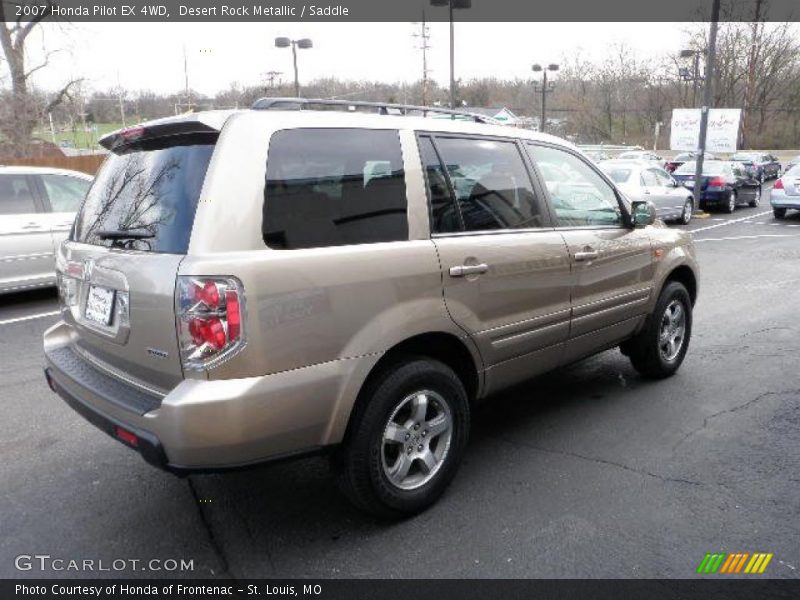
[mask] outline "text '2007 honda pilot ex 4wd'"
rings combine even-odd
[[[690,236],[656,223],[652,203],[629,203],[602,172],[572,146],[556,138],[429,109],[428,114],[395,105],[343,111],[313,101],[262,101],[249,110],[199,113],[155,121],[108,135],[102,142],[111,152],[83,203],[70,238],[56,256],[62,319],[44,335],[47,381],[78,413],[161,468],[178,473],[232,468],[328,449],[342,490],[358,507],[390,518],[414,513],[433,503],[451,481],[464,454],[474,402],[544,371],[619,345],[642,375],[659,379],[676,372],[689,345],[698,272]]]

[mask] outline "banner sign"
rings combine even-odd
[[[706,144],[706,150],[715,153],[736,153],[741,109],[710,109],[709,114]],[[701,115],[701,109],[673,109],[670,142],[670,150],[683,151],[693,151],[698,150]]]

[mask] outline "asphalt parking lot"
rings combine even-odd
[[[619,351],[611,351],[539,378],[481,406],[473,416],[474,426],[466,461],[451,488],[436,506],[416,518],[389,525],[361,516],[338,494],[323,457],[232,473],[178,478],[147,466],[135,453],[96,430],[49,391],[42,375],[41,334],[54,320],[55,292],[39,292],[2,299],[0,309],[0,495],[3,507],[0,528],[0,577],[98,577],[98,572],[17,571],[13,563],[19,554],[44,554],[66,559],[192,559],[194,571],[168,573],[130,568],[100,575],[227,577],[691,577],[706,552],[774,552],[767,576],[785,578],[800,577],[800,330],[797,307],[800,302],[800,214],[776,222],[765,199],[759,208],[740,208],[732,215],[713,213],[688,225],[696,238],[702,278],[690,351],[679,374],[662,382],[642,381]]]

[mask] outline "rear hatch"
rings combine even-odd
[[[111,152],[98,174],[79,212],[69,239],[59,250],[57,264],[61,297],[66,308],[64,318],[75,330],[73,350],[83,358],[124,380],[163,394],[176,385],[183,377],[176,331],[175,308],[175,287],[178,268],[187,251],[199,197],[218,134],[218,128],[195,119],[179,119],[167,122],[158,122],[109,135],[101,141]]]

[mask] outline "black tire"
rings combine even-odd
[[[469,402],[464,386],[452,369],[440,362],[423,357],[410,357],[381,372],[363,391],[353,415],[344,441],[334,457],[333,463],[340,489],[354,505],[364,511],[381,518],[396,519],[419,513],[434,503],[445,490],[457,472],[468,440],[470,416]],[[440,466],[429,481],[414,489],[403,489],[391,482],[383,467],[384,432],[390,419],[406,397],[420,390],[427,390],[440,395],[449,406],[452,426],[449,445]]]
[[[786,215],[787,210],[786,208],[782,208],[774,207],[773,210],[774,217],[777,219],[784,219]]]
[[[749,206],[754,208],[759,206],[762,193],[762,188],[763,187],[759,186],[755,196],[754,199],[749,202]]]
[[[669,281],[662,290],[653,313],[649,315],[643,328],[634,338],[625,342],[621,347],[622,352],[629,357],[635,369],[646,378],[659,379],[671,376],[677,371],[683,361],[687,351],[691,336],[692,322],[692,306],[689,294],[683,284],[675,281]],[[673,302],[678,302],[682,307],[685,317],[685,330],[680,347],[674,358],[667,359],[662,352],[660,345],[660,338],[667,308],[672,306]]]
[[[735,210],[737,202],[737,194],[736,190],[731,190],[729,195],[723,206],[724,213],[732,214]]]

